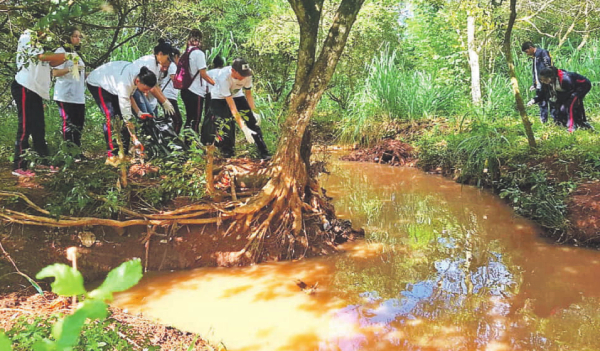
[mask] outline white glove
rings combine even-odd
[[[167,98],[162,104],[165,114],[172,115],[175,113],[175,109],[174,108],[170,101]]]
[[[528,102],[527,102],[526,106],[528,107],[533,105],[534,103],[535,105],[535,101],[536,100],[532,99]]]
[[[79,67],[77,62],[75,62],[72,67],[71,70],[72,75],[75,80],[78,81],[79,81],[80,77]]]
[[[246,124],[243,124],[242,128],[241,128],[244,134],[247,141],[252,144],[255,142],[253,137],[256,133],[248,128]]]
[[[253,111],[253,114],[256,120],[256,124],[259,126],[261,126],[262,116],[260,112],[257,112]]]
[[[531,85],[529,90],[532,91],[536,90],[536,88],[533,84],[532,87]]]

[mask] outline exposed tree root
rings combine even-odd
[[[324,200],[324,196],[316,180],[312,179],[308,182],[310,186],[303,185],[304,174],[293,176],[283,172],[271,177],[263,168],[260,177],[267,177],[268,181],[258,192],[236,187],[236,175],[248,181],[250,169],[236,169],[229,166],[223,166],[220,174],[228,173],[231,183],[224,190],[232,192],[223,194],[230,197],[233,201],[193,204],[184,206],[172,211],[145,213],[122,207],[118,208],[123,220],[90,217],[52,216],[50,212],[37,205],[22,193],[0,191],[0,198],[15,198],[27,205],[28,212],[5,208],[0,211],[0,221],[29,225],[53,227],[79,227],[100,225],[121,228],[133,226],[148,226],[148,233],[142,242],[148,252],[151,237],[158,226],[176,228],[182,225],[195,225],[215,224],[219,227],[226,222],[225,236],[233,234],[246,238],[240,251],[230,253],[229,263],[256,262],[271,258],[299,258],[306,254],[311,244],[308,233],[313,233],[313,239],[318,235],[323,235],[319,242],[334,241],[327,233],[333,212],[328,214]],[[87,194],[98,201],[107,202],[108,200],[94,193]],[[213,195],[223,191],[213,187]],[[263,252],[268,241],[268,253]],[[237,200],[249,197],[245,202]]]

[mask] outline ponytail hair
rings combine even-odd
[[[154,47],[154,55],[156,55],[160,52],[164,55],[171,56],[172,54],[172,48],[171,44],[167,42],[163,39],[162,38],[158,40],[158,45]]]
[[[187,45],[189,46],[194,45],[193,42],[196,41],[201,42],[202,40],[202,32],[198,29],[192,29],[188,37]]]
[[[212,62],[213,69],[214,68],[222,68],[224,65],[224,60],[220,55],[216,55]]]
[[[157,82],[157,78],[156,75],[145,66],[141,67],[140,71],[137,77],[141,83],[147,86],[152,87],[156,86]]]

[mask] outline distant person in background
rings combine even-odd
[[[556,106],[556,118],[557,124],[566,126],[570,132],[578,128],[587,129],[594,129],[587,121],[584,106],[583,99],[591,89],[591,84],[590,80],[580,74],[559,69],[552,67],[543,68],[539,73],[539,78],[542,84],[542,88],[539,92],[539,95],[529,102],[528,106],[543,100],[548,100]]]
[[[530,42],[524,42],[521,47],[523,52],[524,52],[529,56],[533,58],[532,73],[533,83],[529,91],[536,91],[536,93],[539,97],[539,91],[542,87],[542,84],[539,79],[539,74],[542,69],[552,66],[552,60],[548,51],[544,49],[536,47]],[[548,119],[548,114],[549,108],[554,120],[556,118],[553,107],[548,105],[550,105],[548,100],[542,100],[537,102],[540,108],[540,119],[542,123],[546,123]]]
[[[218,132],[211,138],[222,138],[217,144],[225,158],[233,157],[235,144],[235,123],[239,125],[249,143],[255,143],[258,150],[259,158],[263,160],[270,160],[270,155],[263,139],[260,123],[260,115],[254,113],[255,106],[252,94],[252,71],[249,64],[243,58],[238,58],[233,61],[232,65],[222,68],[217,75],[215,87],[211,89],[211,109]]]
[[[147,67],[156,77],[159,84],[167,76],[167,72],[171,63],[172,46],[162,39],[158,39],[158,45],[154,47],[154,53],[149,55],[144,56],[132,62],[135,67],[133,70],[138,72],[143,67]],[[141,91],[135,92],[133,97],[136,101],[137,107],[145,113],[155,115],[156,100],[161,104],[164,110],[165,114],[171,116],[175,112],[174,107],[170,101],[165,97],[160,87],[156,84],[149,92],[143,93]]]
[[[68,52],[74,54],[71,59],[53,69],[52,73],[56,80],[54,90],[54,100],[58,104],[59,112],[62,122],[62,127],[61,129],[64,141],[69,141],[81,148],[81,137],[85,119],[85,65],[79,53],[82,35],[78,28],[70,27],[66,34],[65,43],[54,52],[58,54]],[[83,158],[81,152],[77,159]]]
[[[185,106],[186,114],[185,128],[191,129],[198,135],[204,107],[204,102],[207,88],[206,83],[214,86],[215,82],[206,72],[207,67],[205,54],[200,48],[202,40],[202,34],[199,30],[195,29],[190,31],[187,43],[186,52],[189,57],[189,71],[192,76],[192,81],[189,87],[181,90],[181,96]]]
[[[27,164],[22,158],[23,152],[29,148],[29,137],[32,137],[34,151],[43,157],[48,155],[48,149],[45,138],[45,123],[43,99],[50,100],[51,68],[59,65],[74,56],[70,54],[60,53],[45,53],[41,43],[45,33],[26,30],[19,39],[17,48],[16,63],[18,71],[11,86],[11,94],[17,106],[18,114],[18,125],[13,163],[13,175],[20,177],[32,177],[36,174],[28,169]]]
[[[174,88],[173,83],[173,79],[175,75],[177,68],[177,64],[179,60],[180,55],[180,51],[176,48],[172,48],[172,61],[169,66],[166,77],[160,82],[161,89],[166,98],[170,101],[173,106],[175,111],[171,117],[173,122],[173,127],[176,133],[179,134],[181,130],[183,123],[181,114],[179,109],[177,100],[179,94],[179,90]]]
[[[213,86],[207,86],[207,91],[205,97],[205,114],[202,125],[201,138],[202,144],[207,145],[213,143],[215,138],[216,128],[215,116],[212,113],[210,108],[211,96],[211,91]],[[212,68],[207,72],[210,77],[215,81],[220,71],[224,65],[224,60],[221,56],[217,55],[212,62]],[[219,139],[219,136],[216,137]]]

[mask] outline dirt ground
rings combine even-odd
[[[600,182],[595,181],[582,184],[572,193],[567,208],[568,214],[568,218],[572,225],[570,236],[574,237],[576,240],[585,245],[596,245],[600,244]]]
[[[129,314],[118,308],[110,307],[109,321],[114,321],[122,323],[132,328],[132,332],[127,335],[120,335],[126,339],[133,349],[142,349],[138,346],[147,338],[152,346],[160,346],[162,350],[187,350],[190,345],[194,345],[193,350],[200,351],[210,351],[219,350],[218,346],[209,345],[194,334],[180,331],[174,328],[158,324],[142,317]],[[25,317],[30,322],[36,317],[47,317],[57,314],[68,314],[72,311],[69,298],[60,297],[50,292],[45,292],[43,296],[38,294],[32,294],[24,291],[19,293],[12,293],[0,297],[0,329],[9,330],[18,318]],[[132,335],[138,336],[132,339]]]
[[[373,147],[369,148],[354,150],[348,155],[341,158],[342,160],[368,162],[373,162],[381,164],[388,164],[394,166],[414,166],[415,162],[413,147],[398,140],[390,139],[385,139]]]

